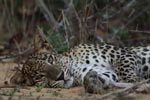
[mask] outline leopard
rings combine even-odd
[[[50,65],[58,65],[62,68],[55,82],[48,84],[52,87],[58,88],[59,87],[70,88],[76,85],[81,85],[86,89],[84,90],[90,93],[97,93],[105,89],[112,87],[126,87],[133,86],[133,84],[142,80],[145,80],[150,78],[150,46],[144,47],[145,46],[133,47],[119,47],[109,44],[78,44],[80,45],[76,46],[68,51],[60,54],[61,53],[44,53],[37,55],[39,56],[33,55],[32,57],[33,59],[37,59],[42,60],[49,64]]]
[[[115,87],[128,87],[133,86],[133,84],[142,80],[145,80],[150,79],[150,46],[128,47],[120,47],[104,43],[106,44],[80,44],[76,46],[68,51],[63,53],[44,53],[34,54],[28,59],[34,59],[40,61],[41,61],[51,66],[55,65],[59,66],[61,70],[58,71],[57,76],[54,80],[56,81],[50,82],[48,84],[49,87],[57,88],[61,87],[65,88],[69,88],[73,87],[77,85],[80,85],[84,87],[86,92],[93,93],[98,93],[108,88]],[[32,77],[30,77],[32,78],[28,80],[32,80],[36,78]],[[22,73],[26,74],[23,71],[26,69],[22,69]],[[41,69],[44,65],[40,65]],[[41,76],[37,79],[41,80]],[[33,72],[31,70],[30,76]],[[36,83],[38,81],[36,81],[32,83]]]

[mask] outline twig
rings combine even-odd
[[[137,18],[143,14],[145,12],[149,10],[150,10],[150,8],[148,7],[144,8],[146,9],[141,9],[143,10],[138,12],[140,13],[138,13],[129,20],[124,26],[124,28],[128,26],[130,24]]]
[[[7,56],[0,56],[0,62],[12,62],[18,60],[16,59],[20,60],[20,58],[26,57],[31,54],[35,52],[32,48],[30,48],[26,50],[20,54]]]
[[[123,93],[131,90],[132,89],[133,89],[141,85],[150,81],[150,78],[149,80],[145,80],[135,84],[136,85],[130,86],[132,87],[128,87],[124,89],[123,89],[113,92],[108,93],[104,95],[99,98],[100,97],[96,98],[99,100],[103,100],[112,96],[115,96],[119,93]]]
[[[54,17],[52,12],[50,12],[50,11],[45,4],[43,0],[36,0],[37,7],[38,6],[41,10],[41,11],[49,22],[49,26],[50,25],[52,29],[56,29],[57,31],[58,24],[55,18]]]
[[[127,11],[138,1],[134,0],[131,0],[130,2],[123,7],[123,11]]]
[[[62,11],[62,19],[64,24],[64,28],[66,35],[66,41],[65,42],[67,43],[68,47],[70,46],[69,41],[69,35],[68,37],[69,31],[72,32],[72,30],[70,26],[70,24],[64,13],[64,11]],[[68,26],[68,31],[67,29]],[[70,28],[69,29],[69,27],[70,27]]]
[[[129,30],[130,32],[141,33],[145,33],[150,34],[150,30],[148,31],[136,30]]]
[[[118,14],[124,13],[130,10],[133,5],[137,2],[136,0],[132,0],[129,2],[124,6],[114,13],[110,15],[109,13],[109,16],[108,16],[103,19],[107,20],[105,19],[110,19],[114,17],[115,16],[120,15]],[[113,4],[112,3],[114,2],[112,2],[106,6],[101,10],[104,11],[111,7]]]

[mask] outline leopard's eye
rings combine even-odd
[[[51,64],[53,64],[53,58],[51,54],[48,59],[48,63]]]

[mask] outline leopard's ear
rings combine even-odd
[[[52,46],[48,41],[47,39],[38,34],[37,33],[34,37],[34,45],[33,45],[36,52],[40,53],[44,52],[48,52],[53,51],[53,47]]]

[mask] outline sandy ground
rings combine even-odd
[[[99,93],[98,95],[85,93],[83,88],[81,87],[76,87],[69,89],[57,89],[47,88],[43,88],[40,90],[36,87],[21,87],[11,88],[4,85],[4,82],[7,81],[9,82],[10,77],[14,74],[14,70],[13,72],[12,70],[16,65],[12,63],[0,63],[0,100],[100,100],[100,99],[104,94],[100,95]],[[150,100],[150,94],[144,94],[130,93],[129,97],[134,97],[135,99],[133,100]],[[112,99],[108,98],[109,99],[102,99],[105,100],[121,100],[116,98],[114,99]],[[130,99],[124,99],[127,100],[132,100]]]

